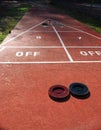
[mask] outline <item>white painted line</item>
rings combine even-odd
[[[66,48],[71,48],[75,49],[84,48],[93,48],[91,49],[101,48],[101,46],[66,46]]]
[[[72,61],[74,62],[68,61],[43,61],[29,62],[13,62],[7,61],[9,62],[0,62],[0,64],[75,64],[78,63],[76,64],[80,63],[78,64],[86,63],[84,64],[89,63],[101,63],[101,61]]]
[[[15,40],[15,39],[24,34],[35,28],[40,25],[44,22],[47,20],[45,20],[41,22],[40,23],[35,25],[24,31],[20,33],[16,36],[4,42],[3,45],[4,45],[10,42],[11,41]],[[2,45],[1,44],[1,46],[2,46]]]
[[[58,48],[56,49],[60,48],[64,48],[61,46],[2,46],[6,48],[12,48],[10,49],[15,48],[15,49],[18,48],[30,48],[35,49],[33,48],[37,49],[35,48],[44,49],[49,49],[47,48],[51,49],[54,48],[52,49]]]
[[[66,48],[62,39],[57,31],[53,25],[52,26],[56,34],[59,39],[61,44],[64,49],[67,56],[72,63],[73,61],[73,59]]]
[[[46,32],[44,33],[51,32],[55,32],[53,31],[47,31],[43,30],[45,31],[41,31],[37,30],[39,31],[35,30],[31,30],[33,31],[28,31],[31,32],[35,33],[38,32]]]
[[[99,60],[97,61],[74,61],[74,63],[101,63],[101,61]]]
[[[51,48],[55,49],[56,47],[56,49],[60,48],[64,48],[61,46],[3,46],[1,47],[5,47],[1,49],[10,48],[12,49],[13,48],[17,49],[15,48],[30,48],[35,49],[33,48],[45,49],[49,49],[47,48],[53,49]],[[79,49],[80,48],[93,48],[91,49],[95,48],[93,49],[100,48],[101,48],[101,46],[64,46],[67,48]]]
[[[33,31],[35,30],[31,31],[28,32],[33,32],[35,32],[33,33],[38,32],[49,33],[50,32],[50,33],[55,31]],[[75,31],[71,31],[73,30],[69,31],[71,30],[67,31],[56,31],[59,32],[81,32],[76,30]]]
[[[6,47],[5,48],[4,46],[0,48],[0,52],[4,50]]]
[[[56,31],[59,32],[66,32],[70,33],[75,32],[80,32],[76,30],[74,31]]]
[[[90,33],[87,32],[80,29],[78,29],[74,27],[65,25],[64,23],[63,25],[72,29],[74,29],[80,32],[84,33],[88,35],[96,38],[97,39],[101,40],[101,37],[99,37]]]
[[[101,40],[101,38],[90,33],[84,31],[80,31],[86,34],[95,38]]]
[[[0,64],[54,64],[67,63],[72,63],[69,61],[37,61],[35,62],[0,62]]]

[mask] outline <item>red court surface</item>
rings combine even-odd
[[[66,15],[62,14],[58,11],[52,8],[44,7],[44,9],[40,7],[32,9],[28,12],[11,32],[3,42],[0,48],[0,124],[1,130],[101,130],[101,65],[101,35],[95,32],[76,20]],[[49,88],[54,85],[63,85],[67,87],[74,82],[82,83],[87,85],[90,91],[90,96],[85,99],[80,99],[76,98],[71,95],[67,101],[63,102],[58,102],[53,100],[49,97],[48,92]],[[43,22],[47,24],[47,26],[43,26]]]

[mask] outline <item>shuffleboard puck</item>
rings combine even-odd
[[[49,26],[48,23],[45,22],[41,24],[43,28],[44,27],[48,27]]]
[[[72,96],[79,98],[87,98],[88,97],[90,93],[88,88],[85,84],[79,83],[72,83],[71,85],[70,83],[69,90]]]
[[[55,100],[56,101],[60,101],[60,102],[68,100],[70,96],[68,88],[62,85],[55,85],[51,87],[50,86],[48,93],[51,99]]]

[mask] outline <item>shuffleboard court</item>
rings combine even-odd
[[[29,10],[16,26],[6,38],[3,42],[0,47],[0,106],[0,128],[11,130],[75,130],[101,130],[101,97],[100,99],[101,86],[101,35],[90,29],[86,26],[78,21],[74,19],[69,16],[63,14],[54,8],[50,7],[44,6],[44,10],[42,7],[33,7],[33,9]],[[69,92],[64,94],[67,95],[68,93],[68,99],[61,102],[53,100],[50,96],[48,92],[52,86],[61,86],[54,92],[58,94],[64,91],[61,87],[62,85],[65,90],[73,83],[75,84],[81,83],[88,87],[90,93],[84,98],[80,98],[74,97],[71,93],[69,96]],[[80,88],[78,88],[80,93]],[[63,94],[60,96],[64,96]]]

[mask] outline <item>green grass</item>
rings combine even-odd
[[[4,14],[0,14],[0,44],[4,39],[15,26],[25,13],[31,6],[28,4],[20,4],[20,5],[16,7],[12,7],[8,9],[4,12],[2,13]]]
[[[99,33],[101,33],[101,22],[98,20],[84,14],[82,14],[78,12],[73,12],[69,13],[68,11],[68,15],[69,14],[74,18],[75,18],[81,22],[85,24],[92,29]]]
[[[59,6],[54,6],[57,7],[62,13],[67,14],[74,18],[83,23],[92,29],[101,34],[101,22],[98,20],[89,16],[88,16],[85,14],[77,12],[74,8],[74,10],[67,10],[69,9],[62,6],[61,7]]]

